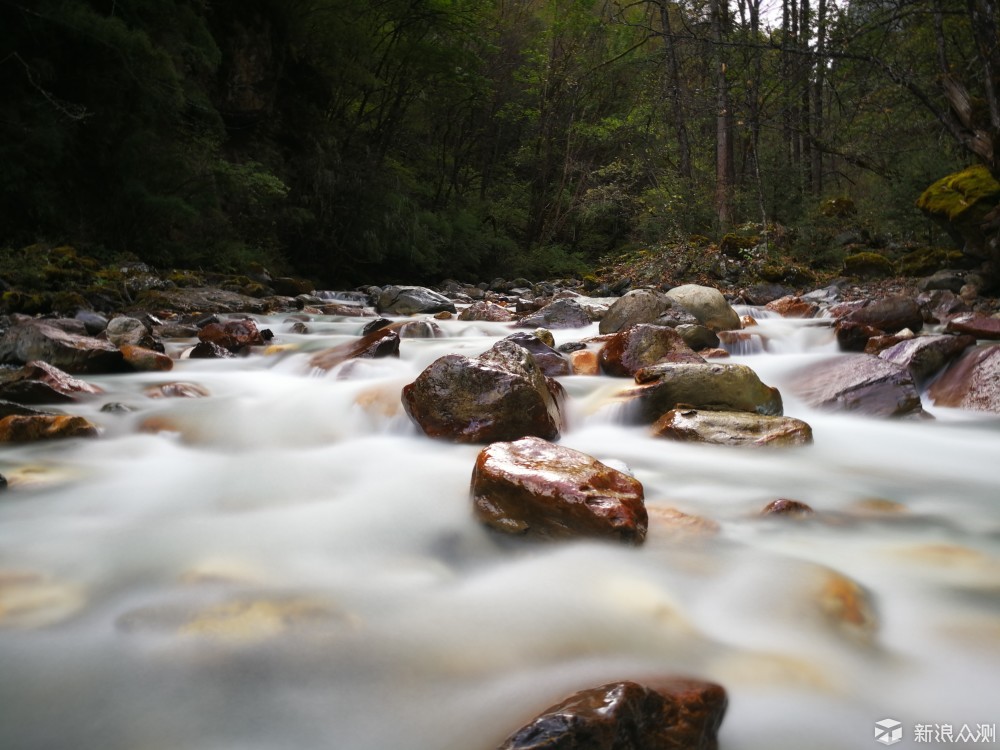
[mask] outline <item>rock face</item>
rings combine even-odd
[[[667,311],[671,309],[673,303],[662,293],[647,289],[637,289],[627,293],[614,302],[603,317],[599,325],[600,334],[615,333],[638,323],[654,323]]]
[[[793,373],[789,383],[791,391],[815,408],[838,411],[857,412],[873,416],[893,417],[922,413],[920,397],[912,376],[907,368],[872,355],[858,354],[818,363]]]
[[[550,329],[558,329],[581,328],[590,325],[591,321],[590,317],[586,310],[573,299],[557,299],[536,312],[526,316],[517,323],[517,327],[524,328],[531,328],[542,327]]]
[[[405,411],[428,436],[470,443],[512,440],[531,435],[549,439],[557,438],[562,428],[561,408],[562,388],[554,381],[548,380],[530,353],[512,341],[502,340],[485,353],[472,359],[456,354],[441,357],[426,368],[414,381],[403,388],[402,397]]]
[[[994,344],[977,347],[969,350],[950,366],[945,372],[930,388],[928,392],[934,404],[938,406],[960,408],[1000,414],[1000,345]]]
[[[328,370],[348,360],[357,358],[368,359],[399,356],[400,337],[396,329],[390,328],[379,328],[355,341],[351,341],[317,353],[310,358],[310,367]]]
[[[704,359],[686,344],[681,335],[671,328],[646,324],[637,324],[614,335],[600,351],[600,363],[603,370],[609,375],[625,377],[632,377],[641,368],[666,362],[685,363],[704,363]]]
[[[40,320],[26,320],[14,325],[0,339],[0,362],[12,364],[22,364],[32,361],[39,360],[68,373],[81,374],[109,373],[123,371],[125,367],[121,353],[114,345],[108,342],[63,330],[53,322]]]
[[[413,286],[390,286],[379,294],[375,307],[380,314],[409,315],[423,313],[435,313],[445,311],[455,314],[457,310],[453,302],[446,297],[425,287]]]
[[[103,393],[101,389],[86,382],[73,377],[62,371],[44,362],[33,361],[16,371],[0,373],[0,399],[23,404],[38,404],[71,402],[82,396]]]
[[[527,725],[513,734],[500,746],[500,750],[718,750],[717,733],[727,709],[727,694],[720,685],[693,680],[674,679],[650,686],[628,681],[612,683],[577,693],[548,709]]]
[[[506,308],[493,302],[483,301],[473,303],[459,314],[458,319],[464,321],[509,322],[516,319],[515,314]]]
[[[878,357],[907,368],[918,385],[926,382],[969,347],[975,345],[974,336],[931,335],[915,337],[901,342],[879,352]]]
[[[650,424],[667,412],[681,405],[697,409],[750,412],[771,416],[782,416],[782,400],[778,389],[764,385],[753,370],[745,365],[713,363],[709,364],[665,364],[642,369],[636,375],[636,382],[641,385],[623,394],[629,400],[628,415],[631,421]]]
[[[479,453],[472,476],[471,489],[476,517],[483,523],[501,532],[544,538],[564,538],[587,537],[606,538],[632,544],[642,543],[646,533],[647,519],[642,485],[629,475],[605,465],[588,455],[535,437],[528,437],[514,442],[494,443]]]
[[[32,442],[46,440],[81,437],[95,437],[98,433],[96,427],[83,417],[62,415],[41,415],[23,416],[13,415],[0,419],[0,442]]]
[[[667,298],[681,306],[697,318],[700,323],[715,332],[726,330],[732,330],[741,328],[739,316],[717,289],[693,284],[688,284],[673,288],[666,293]]]
[[[678,441],[749,447],[803,445],[812,443],[812,430],[808,424],[795,418],[780,416],[765,416],[743,412],[701,411],[690,409],[675,409],[668,412],[655,422],[652,429],[654,435]]]
[[[946,332],[968,334],[980,339],[996,340],[1000,339],[1000,318],[994,318],[981,315],[965,315],[951,319],[946,328]]]

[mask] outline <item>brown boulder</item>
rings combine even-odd
[[[578,375],[593,376],[600,375],[600,370],[598,353],[589,349],[584,349],[573,351],[570,355],[573,374]]]
[[[790,378],[788,388],[812,407],[837,411],[857,412],[873,416],[902,416],[923,413],[919,394],[912,376],[907,368],[872,355],[858,354],[820,362],[797,371]]]
[[[717,733],[727,709],[727,694],[720,685],[688,679],[673,679],[651,685],[644,685],[629,681],[612,683],[579,692],[549,708],[506,740],[498,750],[642,750],[718,750]]]
[[[767,416],[745,412],[721,411],[700,411],[692,409],[675,409],[666,413],[653,424],[652,431],[655,436],[683,442],[698,442],[717,445],[757,447],[766,446],[787,446],[811,444],[813,440],[811,427],[801,420],[782,416]]]
[[[623,395],[629,402],[628,415],[632,421],[651,424],[667,412],[682,405],[698,409],[753,412],[759,414],[777,416],[782,414],[782,400],[778,389],[764,385],[753,370],[745,365],[716,363],[699,364],[666,364],[645,368],[636,373],[635,379],[640,386],[626,391]]]
[[[125,362],[133,369],[137,371],[170,371],[173,367],[173,361],[168,355],[144,347],[126,344],[120,347]]]
[[[400,338],[398,331],[391,327],[377,329],[360,338],[317,353],[310,358],[310,367],[328,371],[349,359],[369,359],[399,356]]]
[[[13,415],[0,419],[0,442],[32,442],[45,440],[96,436],[98,432],[95,426],[83,417],[63,415],[41,415],[23,416]]]
[[[236,352],[247,347],[264,345],[265,339],[255,322],[249,319],[245,319],[222,323],[211,323],[205,326],[198,332],[199,341],[213,343],[232,352]]]
[[[19,370],[0,373],[0,399],[21,404],[36,404],[70,402],[82,395],[102,394],[102,389],[74,377],[44,362],[31,361]]]
[[[667,362],[688,363],[704,363],[704,359],[692,350],[674,329],[662,326],[646,324],[637,324],[614,335],[605,343],[599,354],[601,367],[605,373],[615,376],[632,377],[639,370],[645,367]]]
[[[915,337],[898,343],[878,353],[878,357],[907,368],[918,385],[929,380],[970,346],[974,346],[976,342],[974,336],[962,335],[930,335]]]
[[[947,369],[944,373],[929,389],[928,394],[936,406],[968,409],[1000,414],[1000,344],[978,346],[968,350]]]
[[[964,315],[950,319],[945,330],[950,333],[969,334],[978,339],[996,340],[1000,339],[1000,318],[989,317],[981,315]]]
[[[515,314],[511,311],[504,307],[495,303],[487,301],[480,301],[474,303],[460,313],[458,319],[462,321],[510,322],[516,319]]]
[[[815,316],[819,309],[818,304],[793,295],[789,295],[772,301],[766,304],[765,308],[777,313],[783,317],[790,318],[811,318]]]
[[[482,522],[497,531],[541,538],[570,538],[583,537],[606,538],[632,544],[640,544],[646,535],[647,519],[642,485],[629,475],[605,465],[588,455],[535,437],[528,437],[514,442],[493,443],[479,453],[472,476],[471,489],[476,517]]]
[[[794,518],[801,518],[813,515],[814,511],[809,505],[795,500],[780,498],[767,504],[761,511],[761,516],[786,516]]]
[[[863,352],[868,340],[875,336],[895,333],[905,329],[918,333],[923,325],[923,315],[917,301],[907,296],[898,295],[877,300],[862,307],[855,308],[839,319],[836,325],[836,333],[838,342],[844,351]]]
[[[0,337],[0,363],[21,364],[33,361],[42,361],[68,373],[89,374],[118,372],[125,369],[121,352],[110,342],[63,330],[56,321],[36,320],[29,319],[18,322]]]
[[[454,354],[441,357],[426,368],[414,381],[403,388],[402,397],[406,412],[428,436],[470,443],[517,439],[529,435],[550,439],[557,438],[562,428],[561,401],[563,390],[556,382],[547,378],[530,353],[512,341],[502,340],[476,359]]]
[[[520,346],[532,354],[536,362],[547,377],[557,377],[572,374],[572,368],[569,360],[561,353],[542,340],[538,333],[519,332],[506,337],[506,339]],[[551,339],[551,334],[543,329],[538,330],[546,332]]]

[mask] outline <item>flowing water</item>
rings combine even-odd
[[[442,338],[403,340],[400,358],[351,362],[328,373],[310,371],[309,353],[351,339],[364,320],[316,317],[307,336],[290,334],[286,319],[259,317],[285,349],[244,359],[180,362],[173,372],[92,378],[107,394],[72,408],[102,427],[100,439],[3,448],[0,469],[12,486],[0,499],[0,749],[13,750],[490,750],[538,711],[576,690],[614,680],[687,675],[718,681],[730,692],[730,708],[719,735],[723,750],[873,747],[875,720],[903,721],[905,747],[914,746],[915,725],[953,725],[955,736],[1000,722],[1000,418],[929,407],[935,420],[889,421],[814,412],[783,391],[786,412],[813,425],[815,445],[787,450],[746,450],[672,443],[620,422],[614,396],[628,381],[578,376],[561,378],[570,396],[563,444],[626,465],[644,485],[652,525],[639,549],[594,542],[518,544],[498,539],[474,522],[467,490],[478,447],[437,442],[421,435],[399,407],[399,390],[435,358],[451,351],[475,356],[511,330],[506,325],[441,321]],[[734,358],[780,389],[790,372],[819,358],[837,356],[831,330],[815,322],[761,318],[757,343]],[[143,389],[168,380],[198,383],[212,394],[202,399],[151,399]],[[761,507],[781,496],[806,502],[818,512],[810,519],[760,518]],[[685,534],[669,522],[667,507],[708,520]],[[556,331],[559,344],[597,331]],[[114,401],[133,411],[100,411]]]

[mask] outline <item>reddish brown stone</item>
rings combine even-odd
[[[632,544],[641,543],[645,536],[648,522],[641,483],[626,474],[601,463],[589,455],[534,437],[529,437],[513,442],[494,443],[479,453],[472,476],[471,489],[475,512],[480,521],[499,531],[545,538],[584,537],[608,538]]]
[[[393,356],[399,357],[400,337],[398,331],[391,327],[384,327],[376,330],[360,338],[317,353],[310,360],[311,367],[328,371],[340,364],[350,359],[369,359]]]
[[[731,356],[730,352],[724,349],[718,348],[709,348],[698,351],[698,355],[707,360],[712,359],[725,359]]]
[[[211,323],[203,327],[198,334],[199,341],[210,342],[230,351],[234,352],[245,347],[263,345],[265,340],[255,322],[248,319],[220,323]]]
[[[531,353],[540,368],[547,377],[557,377],[571,374],[572,370],[570,362],[562,353],[553,348],[541,339],[537,333],[519,332],[506,337],[506,340],[511,341]]]
[[[976,340],[973,336],[963,335],[929,335],[914,337],[896,344],[880,352],[879,356],[883,359],[908,368],[916,383],[921,384],[932,378],[950,362],[971,346],[975,346]]]
[[[505,741],[498,750],[718,750],[717,733],[724,717],[728,702],[725,690],[717,684],[687,679],[672,679],[648,685],[627,681],[612,683],[579,692],[549,708]]]
[[[800,297],[789,295],[767,303],[765,308],[788,318],[811,318],[815,316],[819,309],[818,305],[810,301],[804,300]]]
[[[878,355],[883,351],[892,347],[904,341],[912,339],[913,335],[889,334],[872,336],[866,343],[863,351],[867,354]]]
[[[762,510],[760,515],[767,516],[777,515],[795,517],[802,517],[811,515],[815,512],[809,505],[795,500],[781,498],[768,503]]]
[[[995,340],[1000,339],[1000,319],[981,315],[963,315],[950,320],[946,328],[946,332],[968,334],[980,339]]]
[[[41,361],[31,361],[19,370],[0,374],[0,399],[23,404],[35,404],[69,402],[75,400],[82,395],[102,394],[102,389],[71,376],[61,370]]]
[[[126,363],[132,368],[138,371],[170,371],[173,367],[173,360],[165,354],[139,346],[124,344],[120,348]]]
[[[583,349],[571,352],[570,358],[573,374],[578,375],[596,376],[600,374],[600,370],[598,353],[592,350],[586,349]]]
[[[978,346],[968,350],[946,370],[942,376],[930,387],[928,393],[934,404],[938,406],[959,408],[996,413],[1000,413],[1000,344]]]
[[[844,320],[853,323],[870,326],[886,333],[894,333],[907,328],[917,333],[923,327],[923,317],[919,306],[915,300],[906,296],[891,296],[871,303],[847,314]]]
[[[604,372],[610,375],[622,377],[632,377],[641,368],[667,362],[704,363],[704,359],[692,350],[674,329],[662,326],[646,324],[637,324],[613,335],[600,351],[600,363]]]
[[[872,326],[854,322],[842,320],[835,325],[835,333],[840,349],[846,352],[864,352],[870,339],[885,335],[882,330]]]
[[[55,439],[83,437],[92,437],[98,434],[97,428],[87,420],[79,416],[55,415],[17,416],[13,415],[0,419],[0,442],[31,442]]]
[[[465,321],[509,322],[516,319],[516,315],[511,311],[506,308],[492,302],[484,301],[480,301],[474,303],[460,313],[457,319]]]

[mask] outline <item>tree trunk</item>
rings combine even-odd
[[[727,57],[724,46],[728,17],[727,0],[713,0],[712,9],[713,36],[715,41],[716,71],[716,173],[715,210],[720,232],[727,232],[732,222],[733,206],[733,193],[735,179],[732,122],[726,61]]]
[[[826,49],[826,22],[827,0],[818,0],[817,15],[816,60],[812,90],[812,125],[813,141],[816,145],[812,150],[812,192],[818,196],[822,195],[823,187],[823,151],[817,146],[824,140],[824,90],[826,67],[825,53]]]
[[[668,90],[667,95],[672,104],[675,130],[678,146],[678,171],[685,180],[691,181],[693,175],[692,168],[690,143],[686,123],[686,114],[684,110],[679,65],[676,47],[676,40],[673,35],[666,0],[658,2],[666,57],[666,71],[665,84]]]

